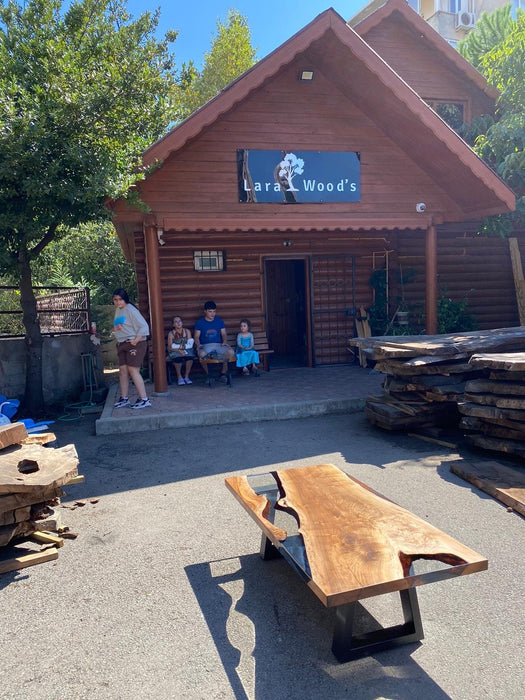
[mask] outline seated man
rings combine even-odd
[[[228,361],[235,360],[236,356],[234,351],[227,343],[227,334],[224,322],[220,317],[216,316],[216,306],[215,302],[210,300],[205,302],[204,307],[204,316],[199,319],[195,324],[194,333],[195,346],[199,359],[213,358],[223,362],[219,379],[227,382]],[[207,371],[206,365],[204,365],[205,370]]]

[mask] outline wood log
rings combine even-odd
[[[9,446],[22,443],[28,436],[24,423],[18,422],[0,426],[0,451]]]

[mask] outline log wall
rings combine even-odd
[[[369,283],[374,261],[382,261],[390,243],[388,237],[379,233],[374,234],[359,232],[352,236],[330,232],[299,232],[292,234],[265,231],[238,233],[224,232],[207,234],[187,231],[179,233],[169,232],[164,234],[165,245],[159,249],[161,277],[163,281],[163,322],[167,333],[173,314],[180,314],[186,326],[192,328],[197,318],[201,316],[204,301],[211,298],[217,303],[219,315],[224,319],[229,331],[237,330],[240,318],[249,317],[254,331],[266,330],[263,267],[264,257],[294,259],[307,256],[308,262],[316,256],[329,254],[335,259],[339,256],[354,256],[354,299],[347,299],[346,306],[369,306],[372,302],[372,290]],[[193,250],[225,250],[226,268],[225,272],[195,272],[193,262]],[[142,236],[137,235],[135,240],[140,306],[148,317],[144,242]],[[338,307],[344,305],[344,300],[332,294],[328,297],[327,288],[320,285],[312,290],[312,305],[314,312],[336,302]],[[319,353],[327,342],[326,326],[320,321],[313,325],[314,340]],[[346,338],[353,335],[353,318],[349,318],[340,345],[340,357],[348,361]],[[283,246],[283,240],[291,241],[293,253]],[[338,284],[337,280],[331,280],[331,286]],[[316,360],[322,362],[322,356]]]
[[[508,241],[501,238],[478,236],[476,225],[457,224],[438,231],[438,291],[459,302],[467,295],[469,312],[473,315],[477,328],[482,329],[511,327],[520,325]],[[421,304],[425,291],[425,278],[424,237],[416,237],[400,233],[393,236],[393,242],[398,256],[391,259],[393,271],[392,279],[397,281],[399,268],[408,273],[412,268],[416,274],[414,281],[404,285],[405,299],[412,305]],[[517,233],[523,260],[525,261],[525,230]],[[393,295],[400,295],[399,285]]]
[[[469,122],[473,117],[494,112],[494,101],[461,73],[458,69],[452,68],[449,61],[437,49],[431,48],[426,42],[423,51],[419,33],[401,18],[397,20],[392,16],[370,30],[364,37],[366,41],[424,100],[460,101],[466,103],[465,118]]]

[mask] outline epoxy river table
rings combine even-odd
[[[415,642],[424,638],[415,586],[485,570],[488,566],[487,559],[332,465],[326,464],[276,471],[269,474],[226,478],[225,484],[262,530],[261,556],[266,559],[282,555],[326,607],[337,608],[332,650],[338,660],[345,661],[394,645]],[[400,594],[405,623],[357,634],[353,632],[357,601],[397,590]],[[275,525],[275,520],[280,511],[293,515],[297,524],[297,535]],[[412,563],[419,559],[434,560],[446,566],[415,574]]]

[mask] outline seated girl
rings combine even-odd
[[[236,366],[242,369],[242,373],[246,375],[252,373],[256,373],[256,366],[259,362],[259,355],[254,348],[254,337],[250,330],[251,324],[247,318],[240,321],[240,331],[237,335],[236,348],[237,359]]]
[[[180,386],[193,383],[189,378],[195,356],[193,347],[194,343],[189,329],[183,327],[183,323],[181,317],[177,315],[173,317],[172,328],[168,333],[167,344],[167,362],[172,362],[175,367],[177,378],[177,384]],[[184,377],[182,374],[183,364],[184,366]],[[168,381],[170,374],[168,370]]]

